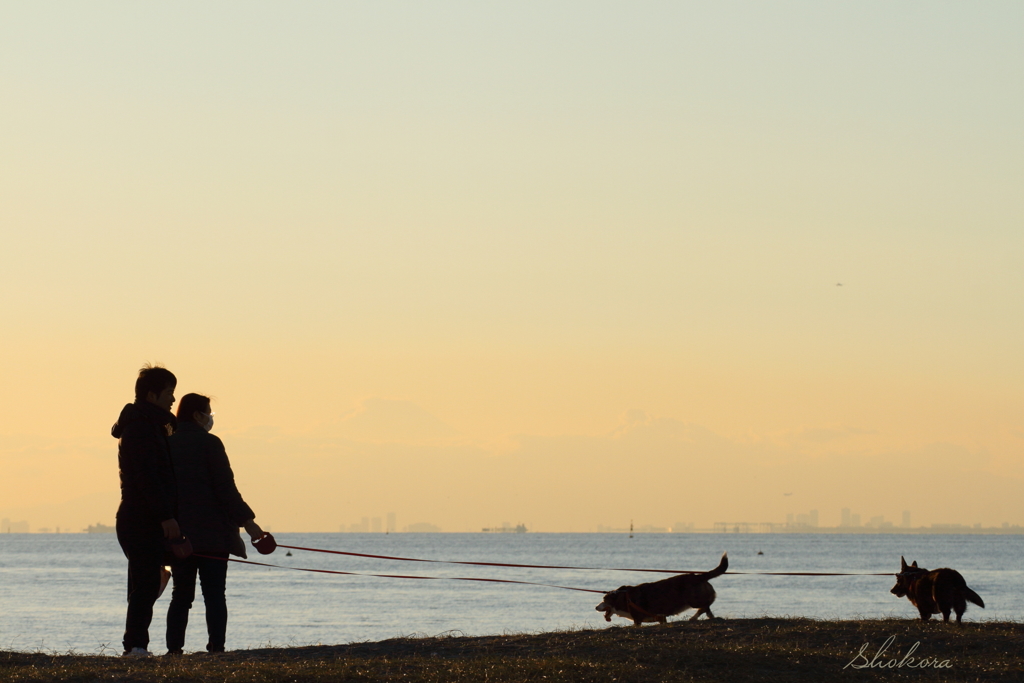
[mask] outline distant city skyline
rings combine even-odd
[[[595,524],[590,528],[575,531],[579,533],[632,533],[639,534],[662,533],[788,533],[822,531],[845,531],[850,533],[873,532],[979,532],[1024,533],[1024,525],[1008,522],[987,526],[980,523],[936,522],[915,527],[910,523],[911,511],[903,511],[899,526],[887,520],[882,515],[874,516],[867,523],[860,524],[860,515],[847,508],[841,508],[839,525],[820,525],[818,510],[787,514],[785,521],[718,521],[703,528],[692,522],[677,522],[671,525],[661,525],[646,523],[628,523],[624,525]],[[563,533],[569,530],[546,529],[541,532],[524,524],[512,524],[508,522],[478,528],[444,529],[439,525],[426,521],[413,522],[398,529],[395,513],[387,513],[386,517],[364,516],[357,522],[339,525],[334,531],[345,533],[466,533],[520,530],[535,533]],[[112,533],[115,527],[99,522],[82,527],[74,525],[32,527],[28,520],[14,520],[5,517],[0,522],[0,533]],[[287,533],[291,530],[282,530],[278,533]]]

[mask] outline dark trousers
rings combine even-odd
[[[207,652],[222,652],[225,648],[226,628],[228,616],[225,593],[228,553],[203,552],[207,557],[192,556],[172,566],[172,596],[167,616],[167,647],[170,652],[182,651],[184,645],[189,613],[194,600],[197,572],[204,600],[208,635]]]
[[[139,521],[137,517],[127,513],[118,515],[116,523],[117,538],[128,561],[127,594],[128,605],[123,643],[126,652],[136,647],[148,649],[149,641],[149,626],[152,620],[153,606],[160,593],[161,577],[161,568],[165,563],[162,526],[158,523]]]

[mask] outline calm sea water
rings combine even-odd
[[[986,602],[987,610],[970,605],[964,620],[1024,621],[1024,536],[730,534],[586,534],[279,534],[279,544],[431,559],[590,566],[707,570],[716,566],[723,551],[728,551],[732,571],[897,572],[901,554],[925,567],[954,566]],[[228,576],[228,649],[373,641],[407,635],[528,633],[571,628],[609,626],[594,608],[600,595],[532,586],[454,581],[430,581],[316,574],[232,563]],[[113,534],[0,534],[0,649],[119,654],[125,607],[126,562]],[[719,596],[712,610],[720,617],[797,616],[827,619],[917,617],[910,603],[888,594],[893,577],[795,577],[725,575],[713,581]],[[280,548],[274,555],[249,557],[286,566],[418,576],[502,578],[603,590],[665,577],[659,575],[628,572],[491,568],[385,561],[294,551],[290,558]],[[202,650],[206,641],[202,599],[196,597],[185,650]],[[153,652],[163,652],[164,621],[170,590],[157,603],[151,634]],[[629,621],[613,618],[613,625],[627,625]]]

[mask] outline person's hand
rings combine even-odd
[[[170,540],[174,540],[182,536],[179,526],[176,519],[172,518],[161,522],[163,530],[164,537]]]
[[[256,524],[254,520],[250,520],[244,524],[244,529],[250,536],[253,542],[263,536],[264,532],[258,524]]]

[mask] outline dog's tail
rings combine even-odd
[[[728,570],[728,561],[727,552],[722,554],[723,556],[717,568],[699,575],[701,579],[707,581],[723,574]]]
[[[980,607],[984,608],[985,606],[983,601],[979,595],[971,589],[965,585],[963,588],[964,597],[970,602]]]

